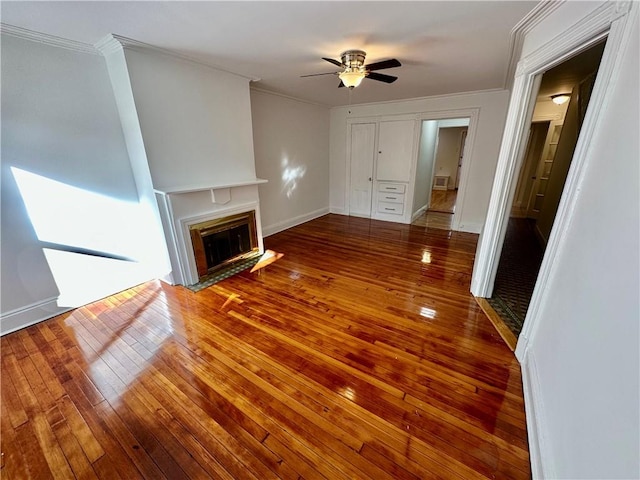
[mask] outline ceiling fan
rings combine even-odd
[[[374,72],[374,71],[398,67],[402,64],[396,59],[390,59],[366,65],[364,64],[366,52],[359,50],[347,50],[341,54],[341,61],[330,58],[322,57],[322,59],[344,69],[339,72],[333,72],[305,75],[300,77],[307,77],[325,75],[338,75],[341,81],[338,87],[344,87],[353,88],[358,86],[364,78],[379,81],[386,83],[393,83],[398,77]]]

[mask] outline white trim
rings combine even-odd
[[[275,92],[262,88],[257,87],[252,84],[250,86],[250,91],[265,94],[279,97],[305,104],[322,107],[329,109],[332,107],[330,105],[303,99],[296,97],[277,92]]]
[[[544,415],[545,410],[543,402],[537,366],[532,351],[524,360],[521,366],[523,389],[525,401],[525,410],[532,475],[532,479],[556,478],[555,469],[550,463],[554,457],[549,451],[551,448],[544,433],[547,429],[545,428]],[[545,464],[542,463],[545,458]]]
[[[549,297],[547,289],[555,270],[555,258],[562,254],[563,241],[577,203],[582,181],[589,164],[588,154],[590,149],[590,141],[601,122],[600,110],[607,104],[610,91],[607,86],[615,83],[621,67],[619,52],[624,51],[630,40],[632,22],[628,20],[637,14],[638,3],[634,2],[627,12],[633,15],[620,15],[616,3],[608,4],[610,16],[600,15],[603,22],[612,18],[606,44],[586,114],[580,133],[553,226],[549,236],[545,253],[531,301],[515,353],[518,358],[522,358],[526,353],[529,339],[533,337],[536,328],[540,321],[545,299]],[[602,30],[601,24],[591,24],[593,30]],[[589,30],[585,30],[585,36],[588,40]]]
[[[349,215],[348,211],[347,211],[343,208],[334,207],[330,207],[329,212],[329,213],[334,214],[347,216]]]
[[[102,55],[106,56],[120,49],[120,48],[147,53],[153,53],[172,57],[177,59],[234,75],[253,82],[260,81],[259,77],[246,75],[238,73],[217,65],[206,63],[192,57],[175,52],[171,50],[159,47],[132,39],[118,35],[112,33],[104,37],[94,45],[95,50],[99,51]]]
[[[22,39],[69,50],[81,53],[99,56],[100,52],[92,45],[60,37],[38,32],[4,23],[0,23],[0,33]]]
[[[267,237],[288,229],[315,219],[330,213],[330,209],[327,207],[323,207],[323,208],[304,214],[282,221],[270,225],[263,228],[263,236]]]
[[[603,55],[587,112],[564,189],[539,276],[538,284],[543,283],[549,278],[550,260],[557,255],[560,233],[553,230],[564,229],[569,220],[577,195],[577,185],[584,165],[586,148],[598,121],[597,114],[609,95],[605,87],[610,81],[621,42],[621,38],[612,37],[613,26],[625,22],[628,17],[620,16],[620,7],[611,2],[602,5],[566,31],[527,56],[520,62],[509,107],[507,119],[483,234],[479,240],[471,286],[471,291],[475,296],[486,298],[491,296],[512,200],[517,180],[517,173],[524,154],[525,144],[524,137],[530,123],[541,73],[596,43],[606,36],[608,28],[612,26]],[[535,303],[540,297],[537,287],[534,291],[528,316],[540,306]],[[614,15],[619,15],[612,25],[611,20]]]
[[[253,180],[221,184],[183,186],[169,187],[160,187],[154,188],[155,192],[163,195],[172,194],[190,193],[194,192],[210,190],[227,189],[231,188],[263,184],[268,183],[268,180],[257,178]]]
[[[454,229],[452,225],[452,230],[468,233],[479,234],[482,232],[483,224],[479,223],[461,223]]]
[[[428,209],[429,208],[429,204],[427,203],[421,207],[413,213],[411,219],[411,223],[412,223],[418,218],[424,214]]]
[[[527,135],[535,103],[535,99],[541,78],[533,75],[521,76],[516,78],[510,102],[490,199],[483,233],[479,239],[471,284],[471,293],[475,296],[483,298],[490,297],[492,287],[503,242],[510,209],[517,182],[517,171],[525,153]]]
[[[70,307],[59,307],[57,304],[58,296],[54,296],[4,313],[0,316],[0,336],[5,335],[56,316],[73,309]]]
[[[492,88],[490,89],[462,92],[451,93],[436,95],[417,97],[410,98],[375,102],[364,103],[344,105],[340,105],[331,107],[331,110],[336,109],[347,109],[355,107],[360,107],[381,105],[390,104],[401,104],[418,102],[422,100],[430,100],[442,98],[446,99],[454,97],[476,95],[489,93],[504,92],[505,88]],[[418,112],[414,111],[408,113],[420,113],[418,110]]]
[[[510,40],[510,57],[504,82],[504,89],[509,90],[512,88],[518,62],[521,55],[522,47],[527,33],[538,24],[563,4],[565,0],[558,0],[554,1],[541,1],[512,29]]]

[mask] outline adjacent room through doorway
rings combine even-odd
[[[414,195],[416,204],[423,204],[424,213],[413,221],[413,225],[450,230],[456,206],[461,171],[469,123],[469,118],[458,118],[441,120],[426,120],[422,122],[420,146],[416,176],[416,190]]]
[[[527,144],[514,196],[509,220],[495,280],[492,297],[486,300],[493,311],[487,313],[496,317],[508,327],[505,339],[513,349],[525,320],[546,247],[553,225],[580,131],[605,45],[605,40],[544,73],[538,94]]]

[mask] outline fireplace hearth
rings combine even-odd
[[[259,253],[259,248],[256,227],[255,211],[228,216],[190,225],[189,229],[195,260],[197,272],[200,281],[207,276],[234,263]]]

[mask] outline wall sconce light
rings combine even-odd
[[[561,93],[563,94],[557,94],[550,97],[555,104],[560,105],[561,105],[565,103],[570,99],[570,94],[566,93]]]

